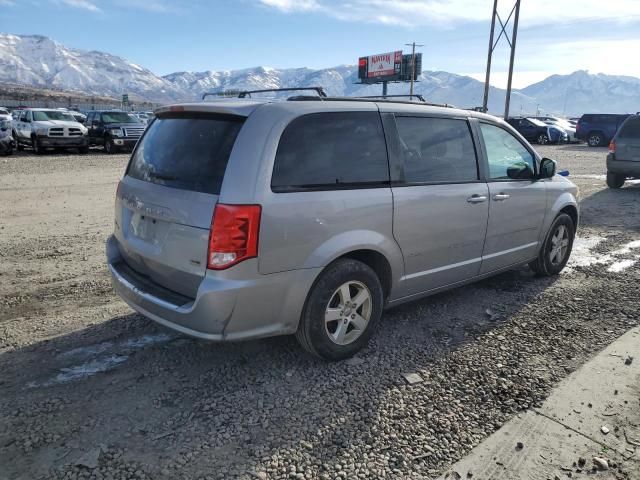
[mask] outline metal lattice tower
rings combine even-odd
[[[483,105],[483,108],[486,113],[488,106],[489,87],[492,57],[494,51],[503,35],[510,47],[510,58],[507,89],[505,103],[504,119],[507,119],[509,115],[510,99],[512,86],[512,81],[516,44],[521,0],[516,0],[505,22],[503,22],[497,10],[498,4],[498,0],[494,0],[491,28],[489,43]],[[500,24],[501,30],[497,39],[494,43],[494,36],[496,24],[496,17]],[[507,32],[507,27],[512,17],[514,17],[513,26],[511,32],[511,38]]]

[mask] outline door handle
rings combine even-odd
[[[508,194],[501,193],[493,195],[493,199],[496,201],[502,201],[510,198],[510,195]]]
[[[467,198],[467,202],[470,203],[481,203],[486,201],[487,200],[487,196],[475,194],[470,197]]]

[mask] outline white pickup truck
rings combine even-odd
[[[36,154],[41,154],[48,148],[78,149],[81,154],[89,152],[88,133],[87,127],[76,121],[68,112],[50,109],[34,109],[23,109],[14,123],[13,136],[18,150],[22,150],[26,146],[31,147]]]

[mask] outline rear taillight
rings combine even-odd
[[[217,204],[214,211],[210,232],[207,262],[207,269],[220,270],[225,269],[242,261],[257,256],[258,248],[258,239],[261,210],[260,205],[239,205]]]
[[[615,140],[611,140],[610,144],[609,145],[609,153],[614,154],[615,154],[616,150],[616,147]]]

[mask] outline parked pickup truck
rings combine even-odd
[[[103,146],[106,153],[114,153],[121,150],[131,151],[141,136],[145,129],[145,125],[132,115],[124,111],[110,110],[104,111],[95,111],[89,112],[86,122],[86,125],[89,131],[89,139],[90,145],[99,145]]]
[[[51,109],[34,109],[23,109],[13,126],[13,135],[18,150],[22,150],[26,146],[30,146],[36,154],[43,154],[47,148],[72,148],[77,149],[82,153],[88,153],[87,129],[68,113],[63,111]]]

